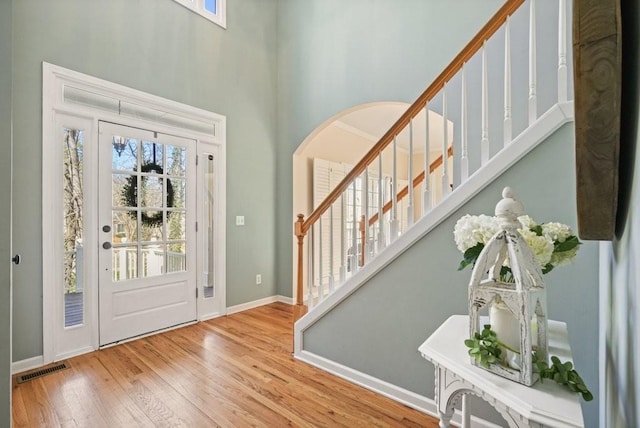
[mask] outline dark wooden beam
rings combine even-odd
[[[612,240],[614,235],[618,193],[618,167],[620,144],[621,67],[622,63],[621,42],[621,20],[619,0],[574,0],[573,26],[576,162],[578,233],[582,240]]]

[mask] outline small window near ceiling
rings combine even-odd
[[[205,0],[205,10],[211,13],[216,14],[217,8],[217,1],[215,0]]]
[[[226,28],[226,0],[174,0],[194,12],[224,28]]]

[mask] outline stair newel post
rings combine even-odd
[[[304,214],[297,214],[297,220],[294,225],[294,231],[297,238],[297,248],[298,252],[297,257],[297,276],[296,299],[296,304],[294,308],[294,322],[300,318],[308,311],[304,303],[304,281],[303,277],[304,273],[303,269],[304,251],[304,240],[306,233],[304,229]],[[311,288],[310,284],[308,288]]]
[[[567,5],[566,0],[559,0],[558,49],[558,102],[563,103],[567,101],[567,92],[568,88],[567,79]]]
[[[486,43],[486,39],[483,43],[482,52],[482,86],[481,91],[482,105],[481,114],[482,118],[481,141],[481,165],[484,166],[489,161],[490,151],[489,139],[488,138],[489,133],[488,129],[489,125],[488,98],[488,65]]]
[[[378,157],[378,171],[379,169],[378,178],[378,234],[376,239],[378,248],[378,252],[386,247],[386,239],[384,229],[385,229],[384,218],[384,184],[383,161],[383,152],[381,151]]]
[[[467,179],[469,175],[468,143],[467,116],[467,92],[466,69],[466,62],[462,64],[461,75],[461,183],[464,183]]]
[[[536,63],[537,59],[536,48],[537,50],[536,41],[536,0],[530,0],[529,44],[529,126],[533,125],[537,118],[537,67]]]
[[[504,88],[504,146],[506,147],[512,140],[512,114],[511,109],[512,105],[511,94],[511,88],[512,84],[511,79],[511,50],[510,41],[511,37],[510,28],[510,18],[508,15],[505,25],[505,43]]]
[[[410,227],[414,224],[414,200],[413,177],[413,119],[410,119],[409,124],[409,140],[408,163],[408,198],[407,209],[407,226]]]
[[[424,153],[425,151],[424,160],[424,172],[425,180],[424,178],[423,197],[423,217],[431,208],[431,201],[430,178],[430,151],[429,120],[429,116],[428,101],[424,106],[425,116],[425,130]]]
[[[397,184],[398,180],[397,167],[397,138],[395,135],[393,139],[393,143],[392,178],[392,204],[390,226],[390,243],[396,240],[398,236],[399,229],[398,210],[398,202],[397,198],[398,188]]]

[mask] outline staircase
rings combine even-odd
[[[569,9],[566,0],[509,0],[502,7],[313,212],[307,216],[300,214],[294,227],[298,244],[294,352],[296,357],[353,380],[359,376],[343,372],[328,359],[315,356],[303,342],[305,332],[357,291],[492,182],[564,125],[573,120],[573,103],[568,95],[572,92],[567,40]],[[400,188],[395,184],[402,180],[410,182],[406,188]],[[355,382],[366,384],[366,376]],[[407,207],[405,213],[399,212],[401,206]]]

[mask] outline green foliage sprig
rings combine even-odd
[[[552,366],[549,366],[546,362],[537,360],[537,356],[534,352],[534,364],[538,370],[541,382],[545,379],[551,379],[560,384],[565,386],[573,392],[580,393],[585,401],[589,401],[593,400],[593,395],[586,386],[583,380],[573,367],[572,363],[568,361],[563,363],[558,357],[554,356],[551,357]]]
[[[465,340],[465,345],[470,348],[468,352],[470,356],[474,357],[477,363],[486,368],[490,365],[500,361],[502,352],[502,348],[515,352],[517,352],[502,342],[498,340],[497,335],[490,327],[490,325],[486,324],[480,333],[475,333],[473,338]]]
[[[533,363],[539,374],[541,382],[545,379],[550,379],[566,387],[573,392],[580,393],[585,401],[589,401],[593,400],[593,395],[586,386],[583,380],[574,368],[571,362],[561,362],[559,358],[555,356],[551,357],[552,366],[543,361],[539,361],[536,353],[534,351],[533,356]],[[474,338],[464,340],[465,345],[469,348],[468,354],[474,358],[477,363],[486,368],[495,363],[501,363],[502,348],[519,354],[519,352],[506,345],[499,340],[496,333],[492,330],[490,325],[486,324],[480,333],[475,333]]]

